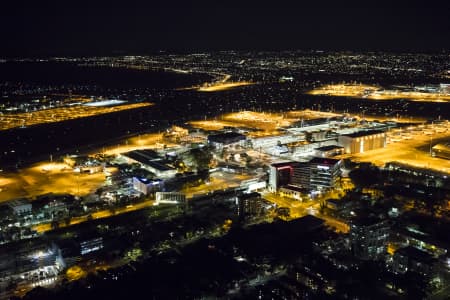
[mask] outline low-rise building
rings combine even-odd
[[[403,248],[398,249],[394,254],[393,259],[393,271],[397,273],[403,274],[407,272],[414,272],[426,276],[432,276],[435,272],[439,261],[430,254],[415,247],[411,246],[408,246]]]
[[[98,251],[102,249],[103,249],[103,238],[101,237],[95,237],[93,238],[87,239],[79,241],[80,249],[80,254],[82,255],[86,255],[90,253]]]
[[[26,199],[17,199],[7,202],[8,205],[16,215],[21,215],[28,214],[32,212],[32,205],[30,201]]]
[[[285,135],[273,136],[259,137],[255,137],[250,139],[250,143],[252,148],[256,150],[258,150],[262,148],[269,148],[274,147],[278,145],[282,145],[292,143],[294,143],[305,140],[305,135],[303,134],[287,134]]]
[[[133,178],[133,188],[137,191],[141,192],[142,194],[147,195],[153,192],[156,192],[161,190],[163,185],[163,181],[161,180],[151,180],[146,178],[134,177]]]
[[[182,193],[176,192],[156,192],[156,204],[164,203],[169,204],[182,204],[186,202],[186,195]]]
[[[129,163],[136,163],[141,164],[142,168],[146,169],[154,174],[158,177],[165,178],[169,178],[174,177],[177,172],[176,168],[173,167],[153,150],[146,149],[144,150],[136,150],[127,152],[120,155],[125,158]]]
[[[230,146],[235,145],[245,146],[246,136],[242,134],[235,132],[230,131],[230,132],[221,133],[217,134],[209,135],[207,139],[209,145],[210,145],[217,149],[221,149],[226,146]]]

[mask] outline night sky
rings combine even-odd
[[[438,51],[450,50],[450,1],[344,1],[303,0],[289,1],[228,1],[222,0],[168,1],[147,1],[145,5],[130,1],[122,1],[118,4],[103,4],[74,1],[43,2],[39,1],[16,1],[12,4],[1,3],[0,14],[1,55],[120,54],[144,54],[159,50],[180,51],[225,50],[229,49],[268,50],[297,49],[348,50]]]

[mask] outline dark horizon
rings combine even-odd
[[[450,50],[448,35],[450,31],[450,5],[416,1],[388,3],[378,2],[353,2],[340,3],[323,1],[312,3],[273,2],[271,6],[264,3],[253,4],[248,2],[244,4],[232,0],[225,3],[212,3],[198,0],[195,4],[179,3],[175,1],[160,3],[120,6],[111,4],[105,7],[98,4],[85,5],[79,2],[75,4],[55,4],[47,5],[34,3],[21,6],[17,3],[4,5],[0,13],[0,33],[4,41],[0,51],[1,56],[101,55],[122,54],[141,54],[154,53],[161,50],[171,52],[194,52],[228,50],[295,50],[356,51],[421,52],[441,52]]]

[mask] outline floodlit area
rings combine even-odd
[[[214,191],[223,190],[240,186],[242,181],[247,180],[251,178],[251,176],[244,174],[236,174],[224,172],[215,172],[211,174],[210,178],[207,182],[191,187],[186,187],[180,191],[185,194],[187,198],[191,198],[195,196],[203,195],[214,192]]]
[[[364,96],[374,92],[380,90],[381,87],[369,85],[357,84],[359,85],[353,84],[337,84],[335,85],[326,85],[315,89],[308,92],[308,94],[313,95],[324,95],[335,96],[352,97],[356,97],[361,98]]]
[[[364,153],[355,154],[351,156],[352,160],[364,162],[370,162],[375,164],[381,166],[389,162],[398,162],[421,168],[426,168],[450,174],[450,160],[430,156],[430,148],[435,144],[437,140],[450,140],[450,133],[444,133],[431,135],[417,134],[409,139],[404,139],[387,144],[386,148],[375,149]]]
[[[303,119],[304,120],[309,120],[317,118],[329,118],[333,117],[342,116],[339,114],[330,112],[318,111],[316,111],[307,109],[305,110],[298,110],[288,111],[285,116],[289,119],[294,119],[299,120]]]
[[[65,274],[67,279],[70,281],[72,281],[80,279],[86,276],[87,274],[87,272],[77,265],[76,265],[67,269],[66,274]]]
[[[330,227],[337,232],[344,233],[348,233],[350,229],[349,225],[343,221],[323,214],[319,213],[320,205],[320,201],[315,200],[315,201],[308,200],[303,202],[298,200],[294,200],[275,193],[263,193],[263,197],[268,201],[274,204],[279,208],[289,208],[289,217],[284,219],[290,220],[299,218],[303,217],[307,215],[313,215],[325,221],[325,224]],[[305,199],[309,199],[307,196]]]
[[[224,129],[226,127],[238,127],[236,123],[223,121],[219,120],[206,120],[204,121],[190,121],[189,123],[192,127],[201,129],[207,131],[216,131]]]
[[[286,118],[281,114],[261,112],[245,111],[234,113],[223,115],[223,120],[242,124],[247,127],[254,128],[266,131],[273,131],[280,127],[290,126],[294,120]]]
[[[63,163],[40,163],[27,168],[23,169],[16,173],[2,173],[0,179],[0,201],[6,201],[19,198],[33,198],[37,196],[51,193],[56,194],[70,194],[78,196],[84,196],[91,193],[104,184],[106,178],[104,173],[100,172],[93,174],[75,172],[67,165]],[[114,168],[109,168],[107,172],[114,172]]]
[[[306,94],[313,95],[319,95],[332,96],[356,98],[361,98],[373,100],[384,100],[407,99],[412,101],[429,102],[450,102],[450,94],[432,91],[428,92],[405,89],[383,89],[383,87],[360,84],[338,84],[334,85],[326,85],[310,91]]]
[[[256,131],[248,133],[249,137],[258,136],[267,136],[280,134],[278,129],[282,127],[287,127],[301,120],[306,120],[318,118],[338,116],[337,114],[308,110],[304,110],[300,111],[292,111],[285,113],[253,112],[255,111],[244,111],[233,113],[225,114],[215,120],[193,121],[189,122],[190,126],[208,131],[221,130],[225,128],[237,128],[252,129]]]
[[[115,155],[135,150],[151,149],[155,150],[158,149],[162,149],[165,147],[173,147],[177,144],[170,143],[163,139],[163,133],[152,133],[150,134],[145,134],[130,138],[124,141],[120,144],[112,146],[102,149],[102,153],[109,155]]]
[[[57,194],[70,194],[78,196],[84,196],[93,192],[105,183],[105,173],[115,173],[116,168],[107,168],[106,172],[100,172],[92,174],[86,173],[74,172],[70,166],[64,163],[54,162],[44,162],[11,173],[5,172],[0,173],[0,201],[6,201],[19,198],[33,198],[37,196],[50,193]],[[115,155],[126,152],[141,149],[162,149],[165,147],[175,147],[176,145],[163,140],[163,135],[158,133],[141,135],[127,139],[121,144],[102,149],[97,149],[94,153],[102,152],[108,155]]]
[[[128,104],[112,106],[98,106],[82,104],[48,109],[31,112],[0,114],[0,130],[5,130],[18,127],[29,126],[48,123],[52,123],[81,118],[104,114],[145,107],[153,105],[152,103],[135,103],[131,104]]]

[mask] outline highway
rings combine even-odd
[[[116,208],[114,211],[110,209],[101,210],[93,213],[77,217],[73,217],[70,222],[67,226],[64,222],[60,222],[59,227],[65,227],[74,225],[82,223],[90,220],[101,219],[130,212],[139,210],[150,207],[154,205],[154,201],[150,200],[146,201],[120,208]],[[43,223],[45,224],[40,224],[33,227],[32,229],[37,231],[39,233],[43,233],[52,230],[51,223]]]

